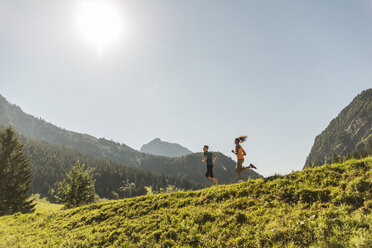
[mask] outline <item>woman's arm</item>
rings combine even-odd
[[[232,150],[232,151],[236,156],[238,152],[237,147],[236,145],[235,150],[236,151]]]
[[[246,156],[247,155],[244,149],[242,147],[243,155]]]

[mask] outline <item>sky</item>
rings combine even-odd
[[[253,1],[187,0],[106,0],[103,6],[110,6],[117,23],[114,38],[105,44],[97,45],[97,37],[89,38],[79,22],[82,15],[82,7],[92,3],[87,0],[0,0],[0,94],[30,114],[67,129],[120,142],[139,150],[141,146],[155,138],[178,143],[195,152],[200,152],[206,143],[212,151],[219,151],[233,158],[234,139],[239,135],[248,134],[248,140],[242,144],[247,153],[246,162],[255,164],[259,173],[265,176],[283,174],[302,169],[315,139],[355,96],[372,85],[372,0],[257,0]],[[94,21],[97,27],[106,22],[107,16]],[[110,35],[110,22],[109,28],[103,26],[104,35]]]

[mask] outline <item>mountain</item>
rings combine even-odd
[[[305,168],[313,164],[318,165],[328,160],[332,160],[333,156],[336,155],[342,157],[356,153],[372,154],[372,88],[364,91],[353,99],[351,103],[341,111],[337,117],[331,121],[329,125],[321,134],[316,137],[314,144],[305,162]]]
[[[6,126],[11,125],[19,134],[38,140],[46,141],[53,144],[65,146],[79,151],[88,153],[94,156],[128,165],[137,165],[136,160],[140,153],[126,145],[107,140],[103,138],[99,139],[89,135],[70,131],[60,128],[52,124],[47,122],[40,118],[36,118],[31,115],[24,113],[19,106],[9,103],[5,98],[0,95],[0,125]]]
[[[157,138],[146,144],[145,144],[141,147],[140,151],[144,153],[155,155],[170,157],[179,157],[187,155],[192,154],[192,152],[186,148],[176,143],[171,143],[163,141],[158,138]]]
[[[36,205],[36,214],[18,214],[0,217],[0,247],[155,247],[328,247],[363,248],[372,247],[372,197],[371,193],[372,183],[372,157],[361,160],[352,160],[339,164],[325,165],[320,167],[310,168],[283,176],[276,176],[236,184],[216,186],[197,191],[179,192],[144,196],[115,201],[108,201],[68,210],[60,210],[54,205]]]
[[[177,176],[195,183],[202,184],[208,184],[209,180],[204,176],[205,172],[205,168],[201,165],[200,161],[202,158],[202,154],[191,154],[185,157],[173,158],[151,155],[137,151],[124,144],[122,144],[102,138],[98,139],[90,135],[69,131],[58,127],[39,118],[36,118],[23,112],[21,108],[16,105],[9,103],[4,97],[0,96],[0,125],[6,126],[10,125],[21,135],[37,140],[45,141],[49,143],[76,150],[104,160],[115,162],[122,165],[144,168],[150,171],[171,176]],[[221,183],[231,183],[236,181],[237,177],[234,170],[235,166],[235,162],[231,159],[220,153],[215,166],[215,173]],[[250,170],[246,172],[247,177],[256,178],[262,177],[254,171]]]

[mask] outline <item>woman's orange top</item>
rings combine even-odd
[[[242,147],[239,145],[237,145],[236,148],[237,153],[236,156],[237,154],[237,159],[244,159],[244,155]]]

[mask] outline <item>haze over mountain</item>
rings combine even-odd
[[[137,151],[126,145],[111,141],[102,138],[98,139],[92,136],[66,130],[58,127],[39,118],[36,118],[23,112],[21,108],[16,105],[9,103],[5,98],[0,95],[0,125],[6,126],[11,125],[20,134],[33,139],[45,141],[53,144],[67,147],[82,152],[89,154],[94,157],[118,163],[127,166],[135,166],[166,175],[179,177],[195,183],[208,184],[209,180],[205,176],[205,166],[201,164],[202,154],[200,153],[191,154],[185,157],[176,158],[172,158],[147,154]],[[235,171],[235,162],[230,158],[218,152],[218,158],[214,170],[221,183],[228,183],[235,182],[237,178]],[[250,177],[255,178],[262,177],[254,171],[250,170],[245,173]]]
[[[143,145],[140,150],[141,152],[150,154],[155,155],[157,155],[169,157],[178,157],[188,155],[192,153],[192,151],[191,151],[185,147],[181,146],[180,144],[163,141],[159,138],[156,138],[148,143]]]
[[[344,156],[350,154],[363,152],[367,154],[372,154],[372,88],[364,91],[354,98],[352,102],[342,110],[336,118],[332,120],[326,129],[321,134],[316,137],[314,144],[306,160],[305,167],[315,163],[317,166],[327,160],[332,160],[333,155]]]

